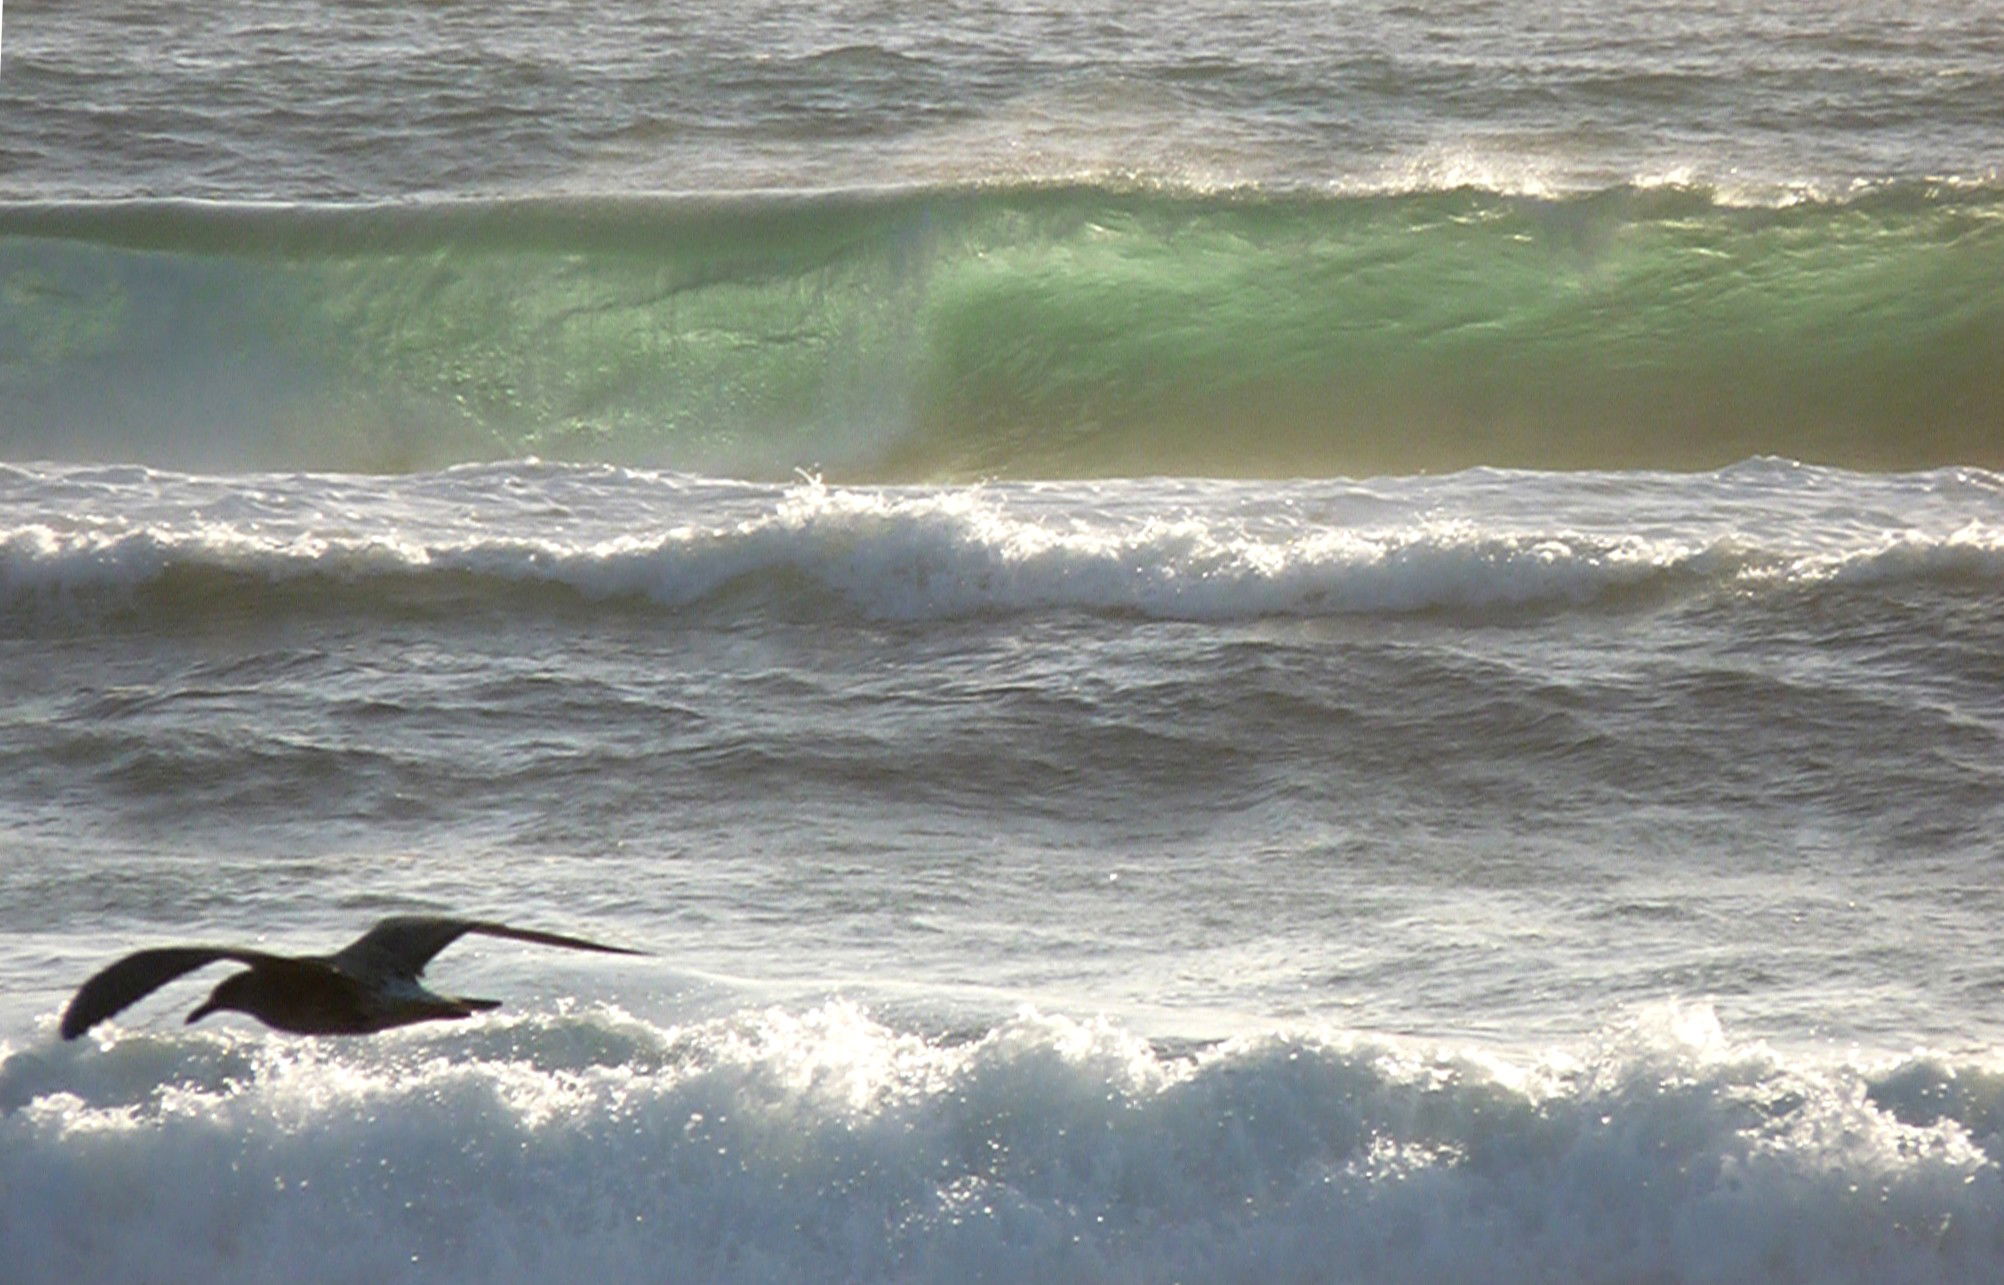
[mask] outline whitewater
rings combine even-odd
[[[645,1281],[1992,1282],[2004,1274],[2004,844],[2004,115],[2004,15],[1980,2],[1903,12],[1801,5],[1013,4],[428,3],[19,4],[0,57],[0,930],[0,1281]],[[441,990],[507,997],[498,1012],[353,1040],[291,1038],[235,1016],[182,1022],[221,967],[166,988],[70,1043],[55,1028],[75,985],[124,951],[179,941],[315,952],[407,911],[475,914],[650,950],[617,959],[466,940],[431,965]]]

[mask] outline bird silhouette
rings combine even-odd
[[[141,950],[116,961],[85,981],[63,1013],[61,1037],[71,1040],[174,979],[214,962],[229,960],[250,966],[222,980],[186,1019],[189,1024],[218,1011],[242,1011],[279,1030],[306,1035],[360,1035],[429,1020],[458,1019],[498,1007],[501,1001],[441,995],[418,982],[428,962],[453,942],[470,933],[565,948],[632,955],[646,952],[485,920],[437,916],[398,916],[383,919],[353,943],[330,955],[290,956],[226,946],[179,946]]]

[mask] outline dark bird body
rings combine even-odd
[[[426,989],[418,980],[430,960],[458,938],[469,933],[566,948],[632,955],[644,952],[488,921],[438,916],[402,916],[384,919],[350,945],[330,955],[294,957],[235,947],[195,946],[158,948],[134,952],[100,971],[82,984],[63,1015],[60,1034],[70,1040],[170,981],[213,962],[230,960],[250,967],[223,980],[186,1019],[190,1024],[216,1011],[242,1011],[279,1030],[308,1035],[360,1035],[429,1020],[464,1018],[499,1006],[500,1001],[447,996]]]

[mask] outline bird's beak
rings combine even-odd
[[[185,1024],[194,1024],[204,1017],[219,1010],[219,1006],[212,1001],[206,1001],[189,1013],[185,1020]]]

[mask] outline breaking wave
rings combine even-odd
[[[1558,198],[1469,189],[1369,193],[1195,192],[1118,185],[980,186],[845,194],[415,202],[353,206],[108,202],[0,206],[0,458],[119,461],[198,469],[416,470],[529,455],[774,479],[804,466],[845,481],[1130,475],[1353,476],[1469,467],[1710,469],[1760,453],[1867,469],[2004,464],[1996,425],[2004,420],[2004,201],[1994,186],[1906,184],[1786,205],[1736,205],[1705,189],[1624,187]]]
[[[1878,1067],[1802,1060],[1728,1041],[1704,1006],[1652,1009],[1582,1048],[1523,1058],[1313,1029],[1273,1031],[1180,1051],[1153,1046],[1114,1024],[1024,1013],[985,1031],[950,1038],[889,1026],[846,1002],[661,1026],[609,1008],[522,1016],[356,1044],[315,1044],[241,1033],[109,1032],[77,1046],[44,1043],[13,1051],[0,1066],[0,1227],[16,1280],[150,1280],[163,1255],[205,1280],[536,1280],[585,1272],[600,1280],[1282,1280],[1424,1282],[1751,1280],[1815,1283],[1989,1281],[2004,1256],[2004,1079],[1991,1064],[1922,1053]]]
[[[288,479],[267,492],[167,477],[120,493],[137,496],[180,486],[192,491],[159,519],[26,520],[0,531],[0,607],[16,620],[211,615],[235,602],[252,611],[462,612],[471,605],[536,612],[597,604],[673,610],[799,610],[869,620],[923,620],[1058,610],[1192,620],[1442,612],[1481,615],[1632,605],[1709,593],[1758,596],[1908,583],[1990,587],[2004,583],[2004,528],[1970,510],[1938,530],[1901,526],[1813,538],[1694,528],[1671,534],[1580,529],[1562,522],[1417,514],[1357,522],[1329,512],[1366,492],[1308,488],[1231,503],[1231,492],[1208,487],[1178,507],[1158,488],[1133,483],[1122,509],[1101,492],[995,488],[835,488],[813,480],[788,488],[743,487],[729,504],[688,500],[701,481],[613,473],[579,478],[560,467],[534,466],[538,495],[562,516],[501,521],[472,507],[520,468],[415,478],[437,510],[430,521],[379,496],[387,514],[328,523],[339,480]],[[223,521],[215,510],[286,487],[286,505],[318,519],[297,527],[264,514]],[[614,512],[609,523],[577,530],[558,501],[569,484]],[[64,488],[41,474],[14,472],[60,500]],[[637,505],[634,519],[617,533],[619,503]],[[1967,472],[1973,490],[1995,491],[1991,476]]]

